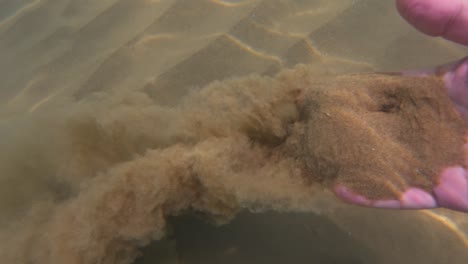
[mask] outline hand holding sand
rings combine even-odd
[[[386,117],[382,116],[378,120],[384,124],[384,129],[377,133],[383,137],[395,132],[394,143],[399,142],[400,146],[409,149],[394,155],[391,147],[388,151],[389,159],[398,160],[404,158],[406,165],[412,166],[413,171],[400,172],[398,166],[387,172],[380,170],[378,174],[387,180],[379,184],[375,185],[379,176],[370,179],[368,184],[363,183],[367,189],[371,186],[385,186],[389,189],[393,189],[395,182],[395,174],[403,180],[405,186],[397,199],[379,199],[379,197],[370,198],[361,191],[352,191],[351,184],[338,184],[334,190],[337,195],[352,203],[367,206],[385,208],[416,209],[444,207],[460,211],[468,212],[468,181],[466,167],[467,162],[466,125],[468,118],[468,61],[466,58],[459,61],[427,70],[401,72],[402,76],[415,76],[411,84],[408,79],[408,89],[403,86],[396,86],[393,94],[383,91],[391,100],[392,109]],[[420,159],[421,164],[427,164],[431,169],[424,169],[419,165],[412,163],[413,158]],[[422,176],[431,183],[425,187],[417,179]],[[389,123],[391,115],[398,120],[399,125]],[[404,152],[413,153],[413,157],[403,157]],[[413,105],[413,110],[409,111],[409,105]],[[357,180],[363,176],[358,176],[353,179]],[[411,129],[404,131],[405,126]],[[400,77],[402,81],[406,77]],[[430,94],[440,92],[439,94]]]
[[[456,132],[460,139],[458,144],[453,145],[453,152],[457,149],[463,152],[464,159],[457,162],[446,160],[445,165],[432,172],[438,175],[433,178],[433,187],[425,190],[416,184],[407,186],[398,199],[371,199],[361,194],[362,192],[354,192],[345,184],[338,184],[334,192],[339,196],[352,203],[369,206],[387,208],[406,208],[410,209],[439,207],[440,206],[462,211],[468,211],[468,180],[465,166],[467,162],[466,153],[466,128]],[[446,1],[430,0],[397,0],[396,4],[401,15],[411,24],[423,33],[433,36],[439,36],[458,43],[468,45],[468,0],[450,0]],[[453,104],[455,111],[463,118],[465,123],[468,119],[468,62],[466,58],[458,62],[445,65],[429,70],[411,71],[403,72],[403,75],[426,77],[436,77],[441,79],[446,92]],[[411,89],[413,93],[421,93],[419,96],[427,92],[422,90],[418,92],[416,86]],[[427,118],[421,120],[422,128],[430,123]],[[437,137],[454,137],[452,133],[445,134],[441,133]],[[451,151],[439,149],[439,151],[447,153]],[[432,144],[432,139],[423,144]],[[421,133],[421,138],[425,137],[425,133]],[[440,160],[427,161],[430,162],[439,162]],[[414,169],[421,172],[419,168]],[[388,171],[386,175],[392,174]]]

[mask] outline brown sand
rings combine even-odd
[[[96,99],[87,100],[53,113],[40,111],[32,115],[30,125],[27,131],[35,131],[41,144],[31,144],[16,134],[5,140],[22,152],[4,159],[3,171],[11,174],[11,179],[18,180],[16,169],[31,169],[35,175],[47,175],[49,184],[41,187],[60,186],[60,193],[51,188],[48,195],[38,201],[28,217],[1,233],[3,241],[10,241],[0,249],[0,258],[8,263],[93,263],[100,261],[107,263],[128,263],[136,257],[137,248],[163,236],[166,228],[166,217],[187,212],[199,212],[216,221],[226,221],[242,208],[308,211],[313,190],[301,176],[300,164],[295,158],[278,149],[287,136],[289,127],[298,117],[295,103],[296,91],[278,80],[254,76],[243,79],[214,83],[191,95],[177,108],[159,106],[143,93],[108,94],[96,95]],[[12,190],[11,193],[1,193],[6,197],[21,196],[21,190]],[[32,166],[22,153],[29,153],[34,158]],[[27,192],[46,193],[39,186]],[[7,210],[9,203],[2,206]]]
[[[9,263],[129,263],[136,257],[139,248],[165,235],[167,217],[189,212],[202,214],[208,219],[221,223],[231,219],[242,208],[251,210],[304,211],[311,210],[315,190],[337,180],[373,198],[393,198],[396,191],[410,183],[429,188],[438,166],[459,160],[463,123],[452,109],[439,80],[434,78],[418,78],[377,74],[357,75],[320,79],[308,66],[299,66],[274,78],[254,76],[213,83],[191,94],[177,107],[160,106],[143,93],[97,94],[94,99],[79,101],[72,109],[53,114],[45,110],[33,115],[29,129],[42,136],[40,145],[31,145],[16,136],[6,140],[35,157],[33,168],[48,173],[50,186],[62,186],[56,190],[49,189],[50,196],[30,209],[30,216],[9,227],[10,231],[1,233],[9,243],[0,249],[0,258]],[[13,156],[5,161],[5,171],[28,168],[28,160],[16,160]],[[411,175],[415,167],[420,169]]]
[[[309,96],[305,99],[307,126],[304,138],[308,147],[304,155],[307,159],[308,168],[322,180],[326,182],[338,178],[338,182],[350,187],[356,192],[375,199],[390,198],[397,198],[401,192],[410,186],[422,188],[430,192],[435,183],[435,178],[444,166],[463,164],[462,148],[466,126],[463,120],[454,110],[446,94],[441,80],[435,77],[431,78],[408,77],[376,74],[357,74],[337,78],[325,84],[325,89],[311,89]]]
[[[255,73],[273,75],[284,68],[306,62],[316,74],[388,70],[415,69],[452,61],[466,55],[465,48],[419,34],[399,17],[391,1],[359,0],[260,0],[238,1],[210,0],[104,0],[100,1],[46,0],[0,1],[0,250],[3,263],[52,263],[68,257],[75,260],[80,252],[88,252],[82,261],[102,257],[103,262],[117,258],[124,263],[131,254],[113,255],[119,248],[102,255],[102,250],[127,243],[129,248],[146,244],[142,230],[130,240],[130,223],[124,236],[113,227],[126,224],[130,210],[122,210],[123,218],[115,217],[104,223],[108,211],[95,209],[98,204],[107,205],[111,190],[126,188],[108,175],[132,166],[127,164],[159,155],[154,153],[178,145],[170,151],[185,153],[178,157],[207,162],[208,156],[195,151],[214,142],[205,141],[215,133],[223,135],[244,121],[237,153],[221,155],[220,159],[230,156],[247,160],[246,167],[218,168],[251,171],[253,162],[244,153],[267,155],[265,166],[274,160],[268,151],[284,141],[279,120],[273,125],[265,121],[265,117],[247,120],[238,111],[234,121],[225,119],[228,110],[218,105],[212,109],[224,114],[203,128],[188,130],[179,127],[194,127],[194,122],[189,124],[191,103],[181,108],[164,107],[178,104],[193,89],[205,86],[212,81]],[[296,176],[301,185],[292,178],[276,178],[278,185],[265,174],[267,185],[253,177],[230,187],[241,189],[234,198],[222,198],[223,189],[216,193],[223,204],[207,206],[215,220],[222,220],[236,210],[234,204],[257,209],[321,210],[324,222],[333,221],[342,227],[345,235],[352,231],[357,241],[363,241],[378,254],[379,263],[467,263],[466,215],[445,211],[401,212],[363,209],[338,203],[329,194],[317,205],[312,186],[303,186],[301,181],[313,182],[321,179],[308,171],[308,177]],[[333,247],[332,254],[341,256],[346,246],[334,235],[323,235],[311,241],[303,238],[282,243],[283,234],[293,227],[279,224],[271,227],[268,233],[280,233],[278,246],[294,248],[305,243],[319,251],[325,247]],[[157,213],[150,211],[165,201],[162,197],[153,198],[150,192],[146,216],[139,215],[136,219],[147,219]],[[248,220],[244,228],[234,232],[245,244],[256,224]],[[163,221],[155,221],[161,225],[137,225],[151,233],[160,234]],[[322,222],[315,222],[305,213],[302,220],[322,231]],[[259,143],[244,152],[247,133]],[[88,247],[88,241],[103,242],[95,252]],[[275,222],[277,216],[260,214],[262,220]],[[152,181],[138,188],[150,188],[160,183]],[[75,226],[67,221],[74,216],[81,222]],[[289,170],[287,161],[274,167]],[[115,194],[115,201],[125,204],[125,199]],[[397,175],[388,175],[387,182],[395,181]],[[203,105],[205,98],[199,98],[196,105]],[[226,140],[222,146],[227,147],[234,144]],[[263,126],[259,133],[250,128]],[[135,93],[144,89],[150,95]],[[265,129],[270,124],[276,132]],[[292,112],[283,108],[286,117]],[[198,110],[208,113],[209,107]],[[283,179],[294,182],[281,183]],[[71,97],[81,100],[78,104]],[[177,180],[172,186],[179,187]]]

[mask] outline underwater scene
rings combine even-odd
[[[468,0],[451,0],[460,4],[453,9],[447,4],[440,13],[416,0],[381,1],[373,0],[0,0],[0,263],[17,264],[226,264],[250,263],[391,264],[397,263],[468,264],[468,116],[468,49],[468,32],[453,28],[468,21]],[[418,11],[426,10],[444,23],[441,28],[416,20],[426,18]],[[442,15],[460,9],[445,21]]]

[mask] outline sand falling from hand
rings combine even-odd
[[[2,133],[0,159],[1,184],[0,197],[0,259],[4,263],[130,263],[138,256],[140,248],[165,236],[168,217],[194,212],[215,223],[226,223],[240,210],[311,211],[314,193],[334,180],[351,181],[353,175],[363,174],[353,166],[352,152],[338,157],[336,152],[327,153],[321,145],[327,144],[332,151],[339,144],[354,146],[361,135],[346,136],[333,128],[321,131],[310,120],[321,121],[310,114],[317,104],[308,99],[309,90],[326,105],[327,99],[321,96],[325,85],[315,77],[307,66],[299,66],[292,70],[284,71],[274,78],[254,76],[215,82],[188,95],[176,106],[157,105],[146,93],[130,91],[94,94],[76,102],[68,100],[60,106],[48,107],[25,117],[6,120],[0,127]],[[421,83],[434,87],[434,98],[441,96],[440,81],[429,79]],[[383,147],[375,138],[362,146],[376,147],[381,152],[394,142],[389,139]],[[460,127],[456,117],[450,116],[451,122],[458,125],[447,126],[445,133],[458,135]],[[391,162],[384,154],[374,169],[389,169]],[[381,76],[377,78],[388,87],[400,83],[391,76]],[[449,142],[434,142],[434,148],[447,145],[447,149],[459,143],[459,137]],[[392,153],[402,152],[417,163],[422,161],[411,156],[410,150],[393,147]],[[369,191],[363,181],[369,180],[364,173],[354,187]],[[450,160],[460,153],[448,152],[440,159]],[[336,133],[342,134],[335,144],[322,136],[327,135],[337,138]],[[343,176],[332,168],[351,168]],[[351,101],[356,107],[363,103],[355,101],[366,96],[357,96]],[[355,120],[345,113],[343,119]],[[321,161],[333,161],[337,164],[325,164]],[[377,195],[389,192],[377,189]],[[423,154],[434,150],[417,150]],[[343,81],[358,80],[351,76]],[[308,143],[318,151],[311,152]],[[419,178],[423,187],[428,182]],[[437,99],[444,106],[448,101]],[[316,141],[309,135],[314,135],[320,140]],[[352,92],[358,95],[359,89]]]
[[[283,81],[265,77],[252,76],[245,78],[214,83],[189,95],[177,106],[163,106],[155,104],[146,94],[137,92],[118,92],[114,94],[97,94],[59,109],[54,108],[40,111],[27,117],[10,120],[3,126],[1,172],[2,219],[0,258],[4,263],[130,263],[138,255],[138,248],[164,236],[167,217],[188,212],[198,213],[213,221],[222,222],[229,220],[241,209],[260,210],[308,210],[308,202],[313,194],[310,184],[306,183],[295,157],[279,150],[287,137],[289,127],[298,117],[296,103],[297,89]]]

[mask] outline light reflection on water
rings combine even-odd
[[[39,149],[55,150],[54,142],[39,142],[49,131],[31,131],[27,115],[41,110],[70,105],[77,100],[93,98],[95,92],[124,91],[145,91],[156,101],[165,105],[174,105],[192,89],[203,86],[213,81],[254,73],[271,75],[300,63],[311,64],[319,71],[336,73],[417,68],[435,65],[463,57],[468,49],[437,39],[430,39],[417,33],[399,18],[390,1],[359,0],[317,0],[313,1],[247,0],[233,1],[209,0],[105,0],[101,1],[49,0],[0,1],[0,133],[18,134]],[[200,260],[231,263],[258,262],[280,263],[287,260],[267,255],[281,246],[284,258],[295,257],[294,262],[307,262],[316,255],[316,260],[352,263],[392,263],[413,258],[414,263],[466,263],[468,222],[466,215],[441,210],[417,212],[385,212],[341,205],[328,195],[316,205],[314,214],[298,215],[266,214],[255,215],[243,214],[230,225],[214,228],[189,218],[176,219],[172,235],[161,244],[176,256],[167,263],[176,263],[174,259],[193,264]],[[78,193],[56,194],[61,182],[51,187],[50,178],[43,173],[58,173],[62,167],[36,161],[41,157],[1,140],[0,159],[27,160],[24,170],[11,170],[1,161],[0,172],[0,244],[13,244],[5,223],[16,222],[16,214],[34,204],[48,204],[43,214],[47,215],[48,206],[61,206],[63,197],[73,198]],[[252,251],[237,248],[250,243],[254,231],[262,232],[253,235],[263,247]],[[220,247],[210,256],[211,249],[224,240],[236,241],[239,245]],[[207,235],[210,240],[195,250],[199,237]],[[8,124],[14,121],[21,130],[9,130]],[[161,245],[155,242],[143,251],[146,255],[151,248]],[[150,263],[151,259],[144,257],[137,263]],[[79,184],[67,178],[65,184]]]

